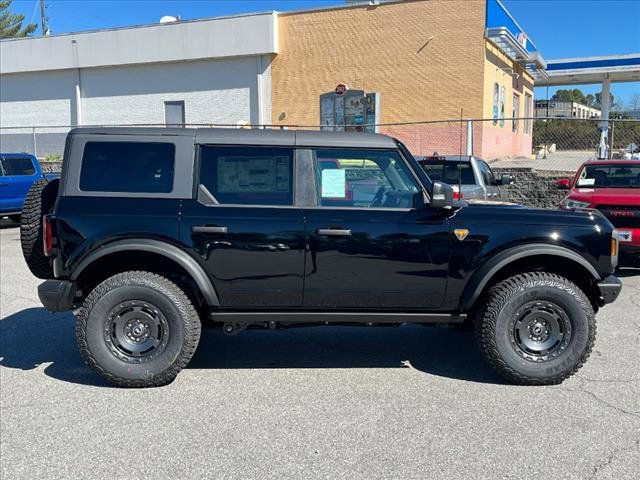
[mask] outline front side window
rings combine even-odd
[[[35,168],[31,159],[27,157],[16,157],[12,158],[2,158],[1,161],[2,165],[2,169],[1,169],[4,173],[4,175],[10,176],[14,175],[19,176],[29,176],[35,174]]]
[[[84,149],[80,178],[80,190],[89,191],[143,193],[169,193],[173,190],[175,146],[171,143],[113,142],[86,142]]]
[[[413,208],[417,195],[421,191],[410,171],[397,151],[341,149],[321,149],[315,151],[315,161],[316,179],[318,187],[319,206],[327,206],[361,208]]]
[[[200,182],[215,198],[221,204],[264,205],[293,205],[293,150],[289,148],[267,147],[252,147],[202,146],[200,160]]]

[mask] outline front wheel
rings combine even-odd
[[[76,324],[76,335],[79,348],[86,364],[116,386],[131,387],[161,386],[171,382],[192,357],[198,344],[201,330],[200,319],[190,300],[180,288],[164,277],[149,272],[131,271],[112,276],[92,290],[77,313]]]
[[[485,303],[479,311],[475,326],[478,345],[487,362],[502,376],[514,383],[532,385],[558,384],[576,372],[588,358],[595,340],[596,327],[594,309],[581,289],[570,281],[558,275],[542,272],[532,272],[514,276],[495,285],[488,293]]]

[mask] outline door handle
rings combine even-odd
[[[351,229],[335,229],[330,228],[326,229],[317,229],[316,232],[318,235],[329,236],[349,236],[353,235]]]
[[[219,233],[224,234],[228,233],[228,228],[224,226],[214,226],[198,225],[196,226],[192,226],[192,233]]]

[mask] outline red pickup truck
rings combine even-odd
[[[602,212],[611,222],[619,232],[620,250],[620,265],[625,266],[640,266],[640,160],[594,160],[586,162],[582,165],[573,179],[562,179],[558,181],[558,187],[569,189],[569,193],[559,206],[564,209],[596,209]]]

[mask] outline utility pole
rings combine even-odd
[[[44,36],[48,35],[49,30],[48,29],[48,24],[47,26],[48,19],[46,15],[46,7],[45,0],[40,0],[41,14],[41,19],[42,35]]]

